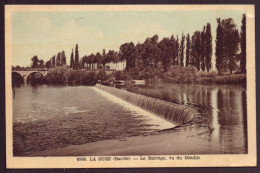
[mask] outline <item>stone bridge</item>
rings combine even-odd
[[[27,80],[28,76],[34,73],[38,73],[42,75],[44,77],[48,74],[49,70],[50,69],[44,68],[38,68],[40,69],[35,68],[33,69],[12,69],[12,73],[18,73],[23,78],[24,82],[25,85],[27,82]]]

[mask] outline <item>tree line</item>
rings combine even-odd
[[[142,43],[137,43],[136,45],[132,42],[122,44],[119,48],[119,52],[110,49],[107,53],[105,49],[103,49],[102,53],[98,52],[96,54],[84,55],[81,59],[79,56],[78,44],[76,44],[75,51],[75,56],[72,48],[70,59],[70,63],[69,67],[75,70],[84,69],[89,69],[93,70],[98,69],[105,69],[107,63],[114,62],[112,63],[125,62],[126,64],[125,71],[152,71],[167,71],[170,66],[179,66],[183,67],[188,66],[193,66],[197,68],[197,70],[210,72],[208,71],[212,69],[212,41],[211,24],[207,23],[200,31],[195,31],[191,36],[189,33],[186,35],[182,34],[180,38],[173,35],[168,38],[164,38],[159,41],[158,35],[148,38]],[[216,38],[215,42],[216,46],[215,54],[216,60],[216,67],[219,73],[229,71],[231,75],[234,70],[238,70],[242,73],[246,73],[246,15],[243,13],[241,31],[240,34],[232,18],[224,19],[217,18]],[[52,68],[67,65],[65,52],[61,51],[44,64],[44,60],[39,60],[37,56],[32,57],[32,67],[43,67]]]
[[[216,59],[216,67],[219,73],[229,70],[230,74],[232,74],[232,71],[236,69],[238,65],[237,66],[237,62],[240,62],[240,72],[242,73],[246,73],[246,16],[247,15],[243,14],[242,19],[241,31],[240,34],[232,18],[224,19],[221,20],[220,18],[217,19],[218,27],[217,25],[216,46],[216,53],[215,51]],[[239,49],[242,50],[238,54]],[[239,46],[240,43],[240,48]]]

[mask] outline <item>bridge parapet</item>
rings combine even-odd
[[[12,71],[49,71],[52,69],[48,68],[12,68]]]

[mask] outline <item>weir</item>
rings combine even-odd
[[[181,125],[189,122],[195,117],[196,111],[196,110],[184,105],[180,105],[154,98],[134,93],[124,90],[106,86],[98,84],[96,84],[96,87],[111,94],[143,109],[151,112],[175,124],[176,125]]]

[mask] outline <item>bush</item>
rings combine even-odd
[[[88,72],[85,76],[83,83],[83,84],[88,85],[95,85],[97,82],[96,77],[96,73],[94,72]]]
[[[163,80],[165,82],[183,83],[192,83],[196,82],[197,74],[198,74],[198,70],[194,67],[187,67],[174,66],[170,67],[169,71],[164,73]]]
[[[52,69],[50,70],[48,74],[47,74],[45,78],[47,83],[54,84],[63,84],[68,82],[68,77],[72,71],[72,70],[65,67],[58,67],[54,69]]]
[[[83,82],[81,82],[84,78],[85,74],[81,71],[72,71],[69,76],[68,79],[68,83],[74,85],[74,84],[79,85]]]
[[[99,80],[104,81],[108,79],[109,77],[106,73],[106,72],[102,70],[103,71],[99,71],[96,76],[96,80]]]

